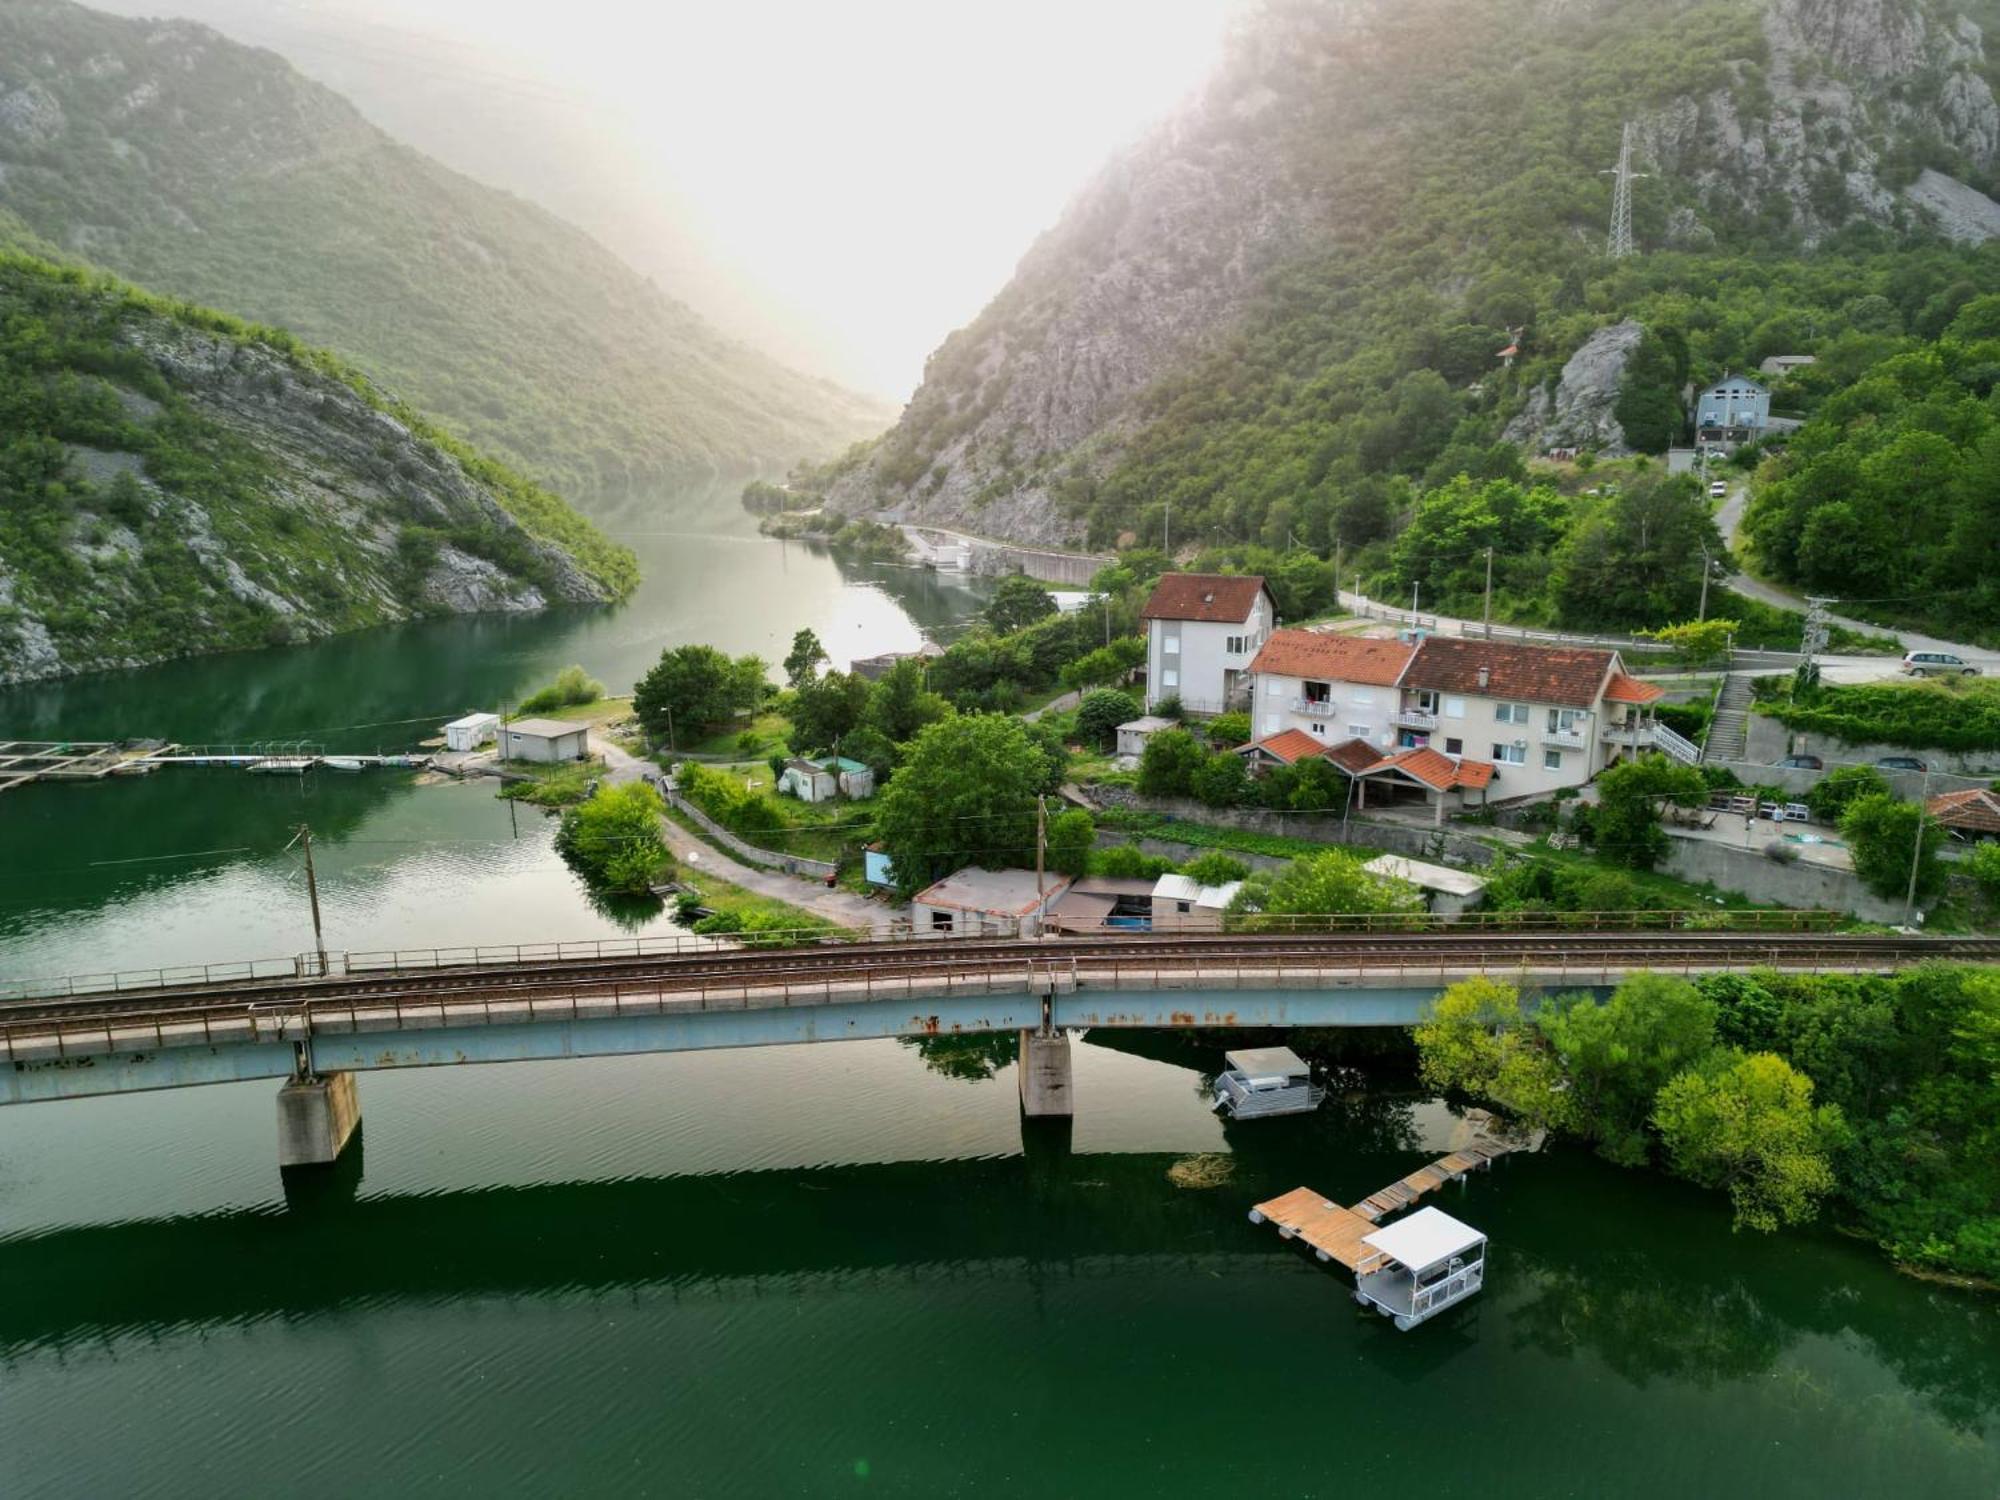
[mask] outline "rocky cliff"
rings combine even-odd
[[[332,91],[305,79],[276,55],[238,45],[192,22],[115,19],[60,0],[9,0],[0,6],[0,209],[10,209],[47,241],[145,286],[296,332],[341,354],[484,448],[584,504],[719,472],[779,467],[832,453],[889,419],[881,404],[795,372],[726,339],[582,232],[520,199],[469,180],[387,137]]]
[[[145,662],[212,649],[302,641],[341,630],[435,613],[536,610],[551,604],[604,602],[628,590],[637,577],[634,562],[550,496],[460,449],[287,336],[250,330],[219,316],[159,303],[128,287],[19,256],[0,257],[0,683]]]
[[[1181,111],[1095,176],[976,321],[941,344],[901,422],[828,489],[831,504],[1043,544],[1139,536],[1305,538],[1322,549],[1379,531],[1386,503],[1377,480],[1449,476],[1498,438],[1619,449],[1618,386],[1643,329],[1633,310],[1672,275],[1703,297],[1700,257],[1809,256],[1847,226],[1870,225],[1914,243],[1985,235],[2000,135],[1982,28],[1965,7],[1917,0],[1461,0],[1268,0],[1240,26],[1215,77]],[[1680,257],[1669,274],[1604,259],[1610,167],[1626,122],[1638,129],[1637,235],[1646,254]],[[1750,353],[1711,338],[1714,361],[1746,360]]]

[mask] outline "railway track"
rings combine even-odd
[[[18,1034],[23,1028],[186,1020],[268,1011],[325,1010],[459,1002],[581,999],[638,987],[688,991],[954,976],[996,975],[1055,966],[1087,979],[1205,965],[1246,969],[1304,966],[1433,971],[1473,966],[1595,969],[1703,965],[1813,967],[2000,959],[2000,940],[1773,932],[1552,931],[1525,932],[1210,934],[1053,939],[1042,941],[955,939],[579,958],[411,969],[378,969],[321,978],[240,981],[0,1002],[0,1031]]]

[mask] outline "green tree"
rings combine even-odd
[[[1001,715],[977,714],[942,720],[924,728],[912,743],[906,761],[880,799],[876,828],[904,897],[971,863],[993,868],[1032,864],[1037,791],[1048,765],[1022,724]]]
[[[1736,620],[1718,618],[1687,622],[1639,632],[1672,648],[1676,662],[1687,669],[1698,669],[1726,661],[1732,642],[1740,627]]]
[[[635,687],[634,711],[649,736],[663,743],[684,744],[726,724],[740,712],[754,708],[762,689],[762,663],[752,656],[733,661],[711,645],[694,644],[668,649]],[[755,666],[755,681],[748,668]]]
[[[1836,827],[1849,806],[1859,798],[1878,795],[1893,798],[1893,790],[1884,776],[1872,766],[1848,765],[1835,768],[1807,791],[1805,800],[1816,821]]]
[[[522,700],[518,710],[525,714],[547,713],[563,707],[591,703],[602,697],[606,688],[601,681],[590,677],[579,664],[563,668],[551,683]]]
[[[1251,734],[1251,716],[1242,712],[1231,712],[1214,716],[1203,725],[1205,737],[1210,746],[1217,750],[1228,751],[1236,749],[1249,741]]]
[[[806,678],[792,693],[789,710],[794,747],[814,752],[830,749],[859,726],[871,700],[871,685],[858,674],[832,672]]]
[[[1228,750],[1219,750],[1209,754],[1195,766],[1190,776],[1190,790],[1204,805],[1215,808],[1239,807],[1251,801],[1254,793],[1253,785],[1243,758]]]
[[[913,739],[922,728],[949,715],[953,710],[941,695],[926,690],[924,669],[919,658],[906,658],[894,664],[873,687],[869,694],[866,709],[866,722],[893,743],[900,744]]]
[[[611,892],[644,893],[671,869],[671,860],[660,829],[664,806],[658,794],[642,781],[601,789],[596,796],[563,812],[555,841],[558,853],[594,887]]]
[[[991,630],[1000,635],[1011,634],[1056,613],[1056,604],[1045,586],[1024,574],[1013,574],[1002,579],[983,613]]]
[[[1212,850],[1199,855],[1182,866],[1180,872],[1204,886],[1222,886],[1247,879],[1250,873],[1249,867],[1235,858],[1220,851]]]
[[[1675,1172],[1701,1185],[1729,1191],[1737,1227],[1768,1231],[1811,1220],[1821,1199],[1836,1186],[1829,1156],[1846,1132],[1841,1112],[1833,1106],[1813,1106],[1813,1081],[1774,1055],[1723,1052],[1671,1079],[1659,1093],[1653,1117]]]
[[[1095,846],[1096,830],[1094,819],[1088,812],[1081,809],[1069,809],[1050,818],[1047,825],[1045,861],[1047,868],[1074,878],[1081,878],[1088,874]]]
[[[1945,830],[1917,804],[1898,801],[1888,794],[1876,793],[1855,798],[1841,816],[1839,830],[1849,850],[1855,872],[1874,894],[1886,898],[1902,897],[1908,890],[1914,861],[1917,899],[1926,900],[1942,891],[1946,875],[1937,855],[1945,839]]]
[[[1114,747],[1118,727],[1139,717],[1138,703],[1131,695],[1112,689],[1099,689],[1085,695],[1079,703],[1076,714],[1076,732],[1081,740],[1101,750]]]
[[[1144,795],[1160,797],[1185,797],[1193,795],[1193,779],[1196,772],[1206,761],[1208,753],[1193,733],[1185,729],[1157,730],[1147,740],[1138,771],[1138,788]]]
[[[1426,910],[1422,891],[1407,881],[1370,872],[1360,857],[1338,849],[1324,853],[1296,858],[1278,871],[1258,871],[1250,877],[1230,908],[1234,913],[1279,915],[1382,914],[1416,918]]]
[[[1076,659],[1061,670],[1061,682],[1072,691],[1097,685],[1114,685],[1129,682],[1133,670],[1146,660],[1147,645],[1143,637],[1127,636],[1118,638]]]
[[[1544,1007],[1537,1020],[1563,1068],[1572,1090],[1572,1126],[1595,1139],[1602,1155],[1622,1165],[1642,1165],[1649,1153],[1646,1126],[1657,1092],[1670,1078],[1701,1060],[1715,1047],[1716,1004],[1685,979],[1642,973],[1623,981],[1604,1004],[1582,995]]]
[[[1589,822],[1589,835],[1596,848],[1608,858],[1634,869],[1650,869],[1667,853],[1667,838],[1660,828],[1660,804],[1669,800],[1695,807],[1705,802],[1708,788],[1698,772],[1656,753],[1616,765],[1598,777],[1599,800]]]
[[[795,632],[791,648],[782,664],[788,686],[795,690],[816,675],[821,664],[827,661],[827,655],[815,632],[808,627]]]
[[[1413,1030],[1425,1084],[1442,1092],[1464,1094],[1491,1103],[1529,1125],[1546,1129],[1559,1128],[1568,1119],[1569,1103],[1559,1063],[1538,1030],[1524,1016],[1516,987],[1482,976],[1453,983],[1441,995],[1428,1017]]]

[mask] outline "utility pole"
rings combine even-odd
[[[1045,898],[1046,818],[1046,797],[1038,794],[1037,800],[1036,851],[1036,872],[1038,901],[1037,905],[1038,915]]]
[[[1704,542],[1701,547],[1703,563],[1700,598],[1700,604],[1698,610],[1698,622],[1705,620],[1706,601],[1711,570],[1710,555]]]
[[[1170,535],[1171,507],[1171,500],[1167,499],[1163,505],[1163,550],[1166,554],[1170,563],[1172,557]]]
[[[1411,613],[1412,617],[1411,623],[1414,628],[1417,624],[1420,590],[1420,580],[1413,580]]]
[[[1485,590],[1482,625],[1484,638],[1491,639],[1492,574],[1494,549],[1490,545],[1486,550]]]
[[[302,847],[307,887],[314,933],[317,974],[323,978],[328,972],[327,954],[323,934],[321,910],[317,891],[316,876],[309,825],[301,825],[293,842]]]
[[[1828,615],[1829,606],[1838,601],[1830,597],[1807,596],[1808,610],[1802,631],[1801,654],[1809,663],[1826,651],[1830,630]]]
[[[1914,905],[1926,829],[1928,796],[1928,764],[1926,763],[1921,786],[1916,827],[1903,921],[1905,928],[1913,925]]]

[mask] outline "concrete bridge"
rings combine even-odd
[[[279,1096],[281,1166],[333,1162],[360,1118],[355,1075],[368,1070],[1013,1030],[1023,1039],[1018,1076],[1025,1115],[1072,1114],[1068,1030],[1088,1028],[1279,1028],[1413,1025],[1442,988],[1474,974],[1495,974],[1535,993],[1609,987],[1635,972],[1713,973],[1762,967],[1873,974],[1931,960],[1978,961],[2000,957],[2000,940],[1775,932],[1443,932],[1228,934],[1022,941],[1012,939],[880,942],[652,953],[581,946],[554,957],[456,961],[438,953],[306,962],[304,975],[173,979],[0,1002],[0,1105],[269,1078],[284,1081]]]

